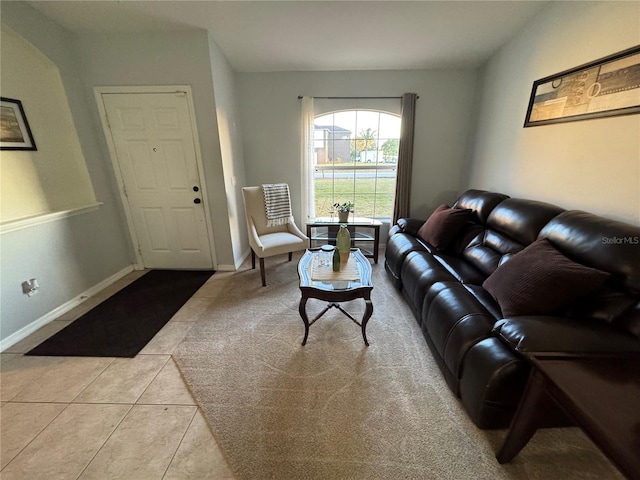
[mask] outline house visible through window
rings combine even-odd
[[[331,216],[332,204],[337,203],[353,202],[356,216],[386,219],[392,217],[400,132],[400,116],[379,111],[365,110],[349,110],[316,116],[314,123],[314,176],[316,217]]]

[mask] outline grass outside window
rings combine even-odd
[[[376,218],[390,218],[392,214],[395,188],[395,178],[326,178],[324,179],[315,179],[316,217],[332,216],[332,204],[350,201],[354,202],[354,215],[360,217],[373,217],[375,211]],[[354,194],[354,185],[358,186]]]

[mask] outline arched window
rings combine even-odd
[[[401,120],[399,116],[376,110],[346,110],[316,116],[314,122],[314,176],[316,217],[331,216],[333,203],[353,202],[355,216],[383,219],[388,219],[392,217]]]

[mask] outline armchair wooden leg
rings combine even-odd
[[[251,255],[252,265],[252,269],[255,269],[255,253],[252,248],[251,251]]]
[[[261,274],[262,286],[265,287],[266,285],[266,279],[264,262],[264,258],[260,258],[260,268]]]
[[[288,255],[288,260],[291,261],[292,261],[292,252],[289,252]]]

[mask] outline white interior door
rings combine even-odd
[[[115,93],[102,94],[110,131],[140,254],[145,268],[190,269],[213,269],[211,249],[202,198],[202,186],[197,163],[192,123],[186,94],[182,92],[169,93]]]

